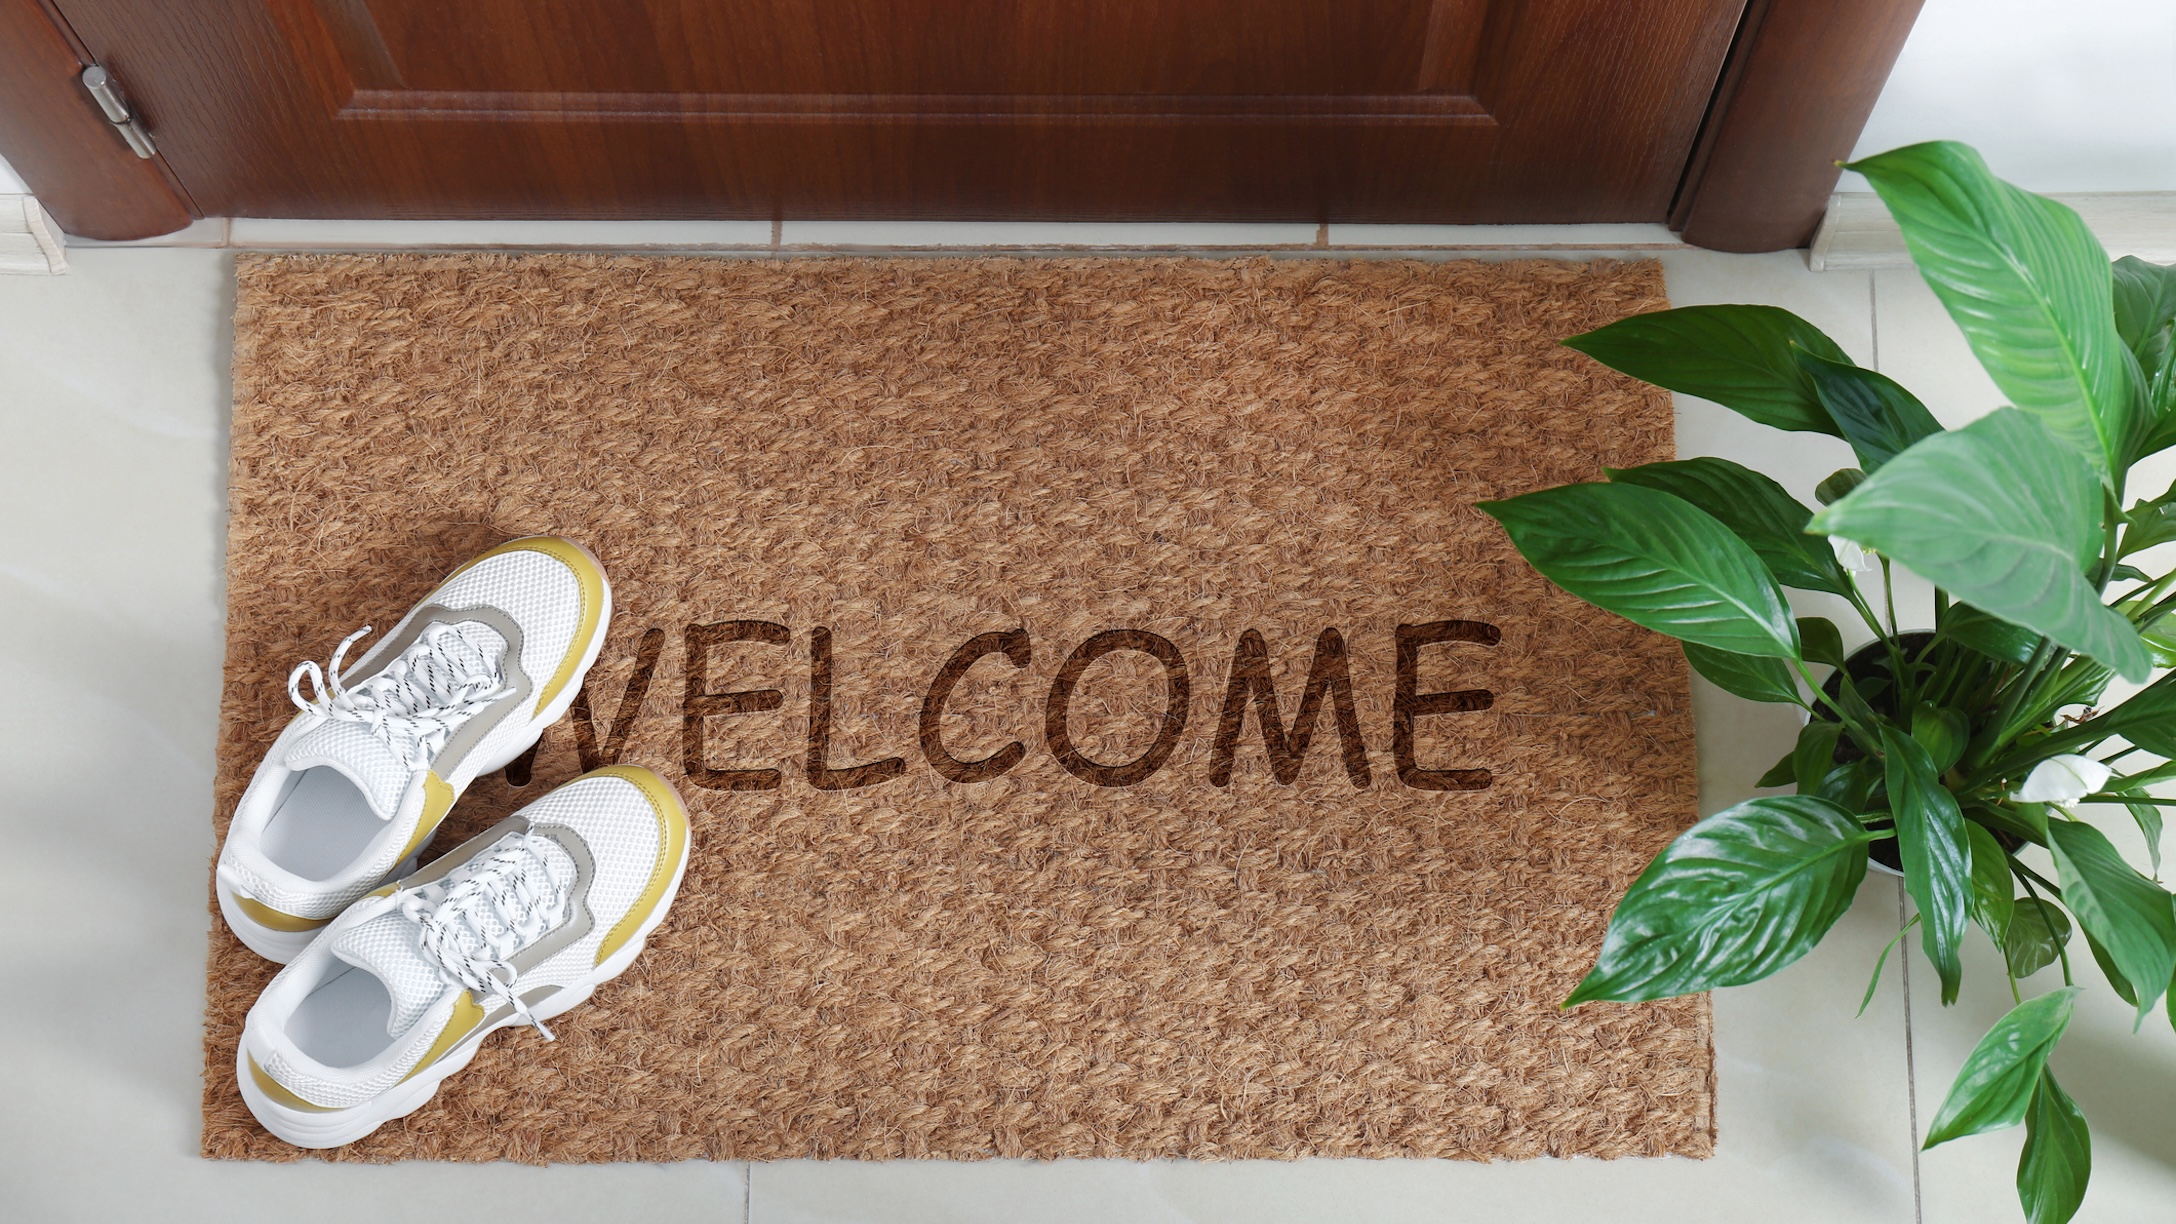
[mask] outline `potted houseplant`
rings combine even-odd
[[[1765,425],[1843,437],[1859,461],[1820,484],[1816,512],[1762,474],[1716,457],[1657,463],[1483,505],[1537,570],[1571,594],[1681,640],[1691,666],[1722,688],[1752,700],[1796,704],[1816,715],[1763,783],[1797,792],[1753,798],[1698,822],[1657,856],[1616,908],[1595,966],[1564,1003],[1652,1000],[1759,980],[1803,956],[1850,904],[1876,847],[1891,849],[1917,908],[1918,941],[1952,1003],[1961,980],[1960,948],[1975,926],[2001,950],[2016,1005],[1971,1052],[1928,1130],[1926,1146],[2021,1123],[2028,1129],[2016,1185],[2034,1224],[2068,1221],[2085,1193],[2091,1153],[2086,1121],[2046,1066],[2093,969],[2144,1021],[2168,993],[2176,965],[2176,900],[2070,808],[2080,802],[2127,805],[2158,868],[2161,805],[2148,788],[2176,774],[2176,673],[2117,703],[2103,697],[2115,676],[2135,685],[2176,660],[2176,572],[2141,555],[2176,536],[2176,490],[2127,502],[2126,477],[2142,458],[2176,445],[2176,270],[2108,256],[2072,210],[1999,181],[1968,146],[1930,142],[1856,162],[1897,219],[1914,260],[2012,406],[1948,431],[1903,386],[1850,360],[1826,335],[1787,311],[1765,306],[1692,307],[1636,316],[1565,342],[1616,370],[1725,405]],[[1832,593],[1845,601],[1875,639],[1849,668],[1835,623],[1791,615],[1782,587]],[[1888,589],[1893,562],[1936,586],[1934,625],[1898,627]],[[2022,998],[2018,981],[2059,962],[2065,986]]]

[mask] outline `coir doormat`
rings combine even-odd
[[[334,1158],[596,1160],[853,1158],[1707,1155],[1713,1136],[1707,1001],[1557,1009],[1598,946],[1612,902],[1694,812],[1686,672],[1673,645],[1548,587],[1472,504],[1671,455],[1670,402],[1556,345],[1557,339],[1665,303],[1657,265],[1072,260],[753,261],[552,256],[244,257],[240,260],[218,827],[290,711],[284,677],[362,624],[388,625],[457,563],[503,538],[549,531],[584,541],[606,562],[618,602],[608,642],[573,712],[527,760],[473,788],[435,842],[440,851],[585,768],[622,760],[663,770],[694,811],[694,859],[675,909],[632,970],[555,1024],[558,1041],[505,1031],[427,1107]],[[231,1082],[243,1014],[272,972],[213,920],[203,1149],[213,1157],[292,1157],[250,1119]]]

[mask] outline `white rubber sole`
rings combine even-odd
[[[565,717],[606,640],[614,608],[611,582],[600,560],[585,545],[569,540],[596,568],[603,590],[603,604],[596,630],[570,682],[532,722],[531,734],[496,761],[478,762],[472,771],[461,771],[446,781],[455,793],[455,804],[475,779],[501,769],[535,745],[547,729]],[[214,883],[221,916],[236,936],[258,956],[285,965],[300,955],[332,919],[304,931],[284,931],[261,924],[244,913],[226,885]],[[404,878],[416,869],[413,855],[372,887]],[[417,856],[429,848],[431,838],[417,847]]]
[[[258,1122],[279,1139],[302,1148],[319,1149],[335,1147],[360,1140],[388,1122],[407,1116],[427,1103],[446,1079],[467,1067],[490,1034],[500,1028],[526,1026],[526,1021],[511,1013],[494,1024],[481,1028],[425,1071],[363,1104],[339,1110],[307,1111],[276,1103],[259,1088],[250,1070],[247,1034],[237,1049],[235,1074],[243,1099]],[[693,853],[691,838],[658,905],[625,946],[596,967],[581,985],[563,989],[532,1010],[538,1019],[548,1022],[589,999],[598,986],[626,972],[646,946],[647,939],[670,911]]]

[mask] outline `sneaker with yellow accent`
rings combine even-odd
[[[397,884],[370,894],[340,915],[269,984],[247,1016],[237,1056],[238,1086],[253,1115],[273,1134],[300,1147],[323,1148],[352,1142],[425,1104],[444,1079],[466,1066],[488,1034],[503,1026],[531,1024],[549,1041],[547,1022],[589,998],[595,987],[628,969],[668,910],[689,859],[689,823],[679,796],[662,777],[638,766],[612,766],[583,776],[550,793]]]
[[[604,641],[611,614],[611,590],[598,559],[578,544],[556,537],[528,537],[497,546],[459,568],[344,672],[345,652],[371,629],[352,634],[335,650],[328,669],[305,661],[289,675],[288,694],[300,710],[264,757],[234,814],[217,865],[217,898],[226,923],[254,952],[284,964],[344,908],[391,878],[426,845],[451,806],[476,777],[503,767],[528,749],[568,710]]]

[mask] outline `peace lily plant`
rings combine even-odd
[[[2176,975],[2176,900],[2072,809],[2079,803],[2123,804],[2135,818],[2156,874],[2163,804],[2148,788],[2176,777],[2176,673],[2104,705],[2113,678],[2139,684],[2176,660],[2176,569],[2143,563],[2153,546],[2176,540],[2176,489],[2127,503],[2126,477],[2141,460],[2176,445],[2176,270],[2108,256],[2072,209],[1997,180],[1969,146],[1930,142],[1856,162],[1899,222],[1913,259],[2011,405],[1950,431],[1898,382],[1854,364],[1828,336],[1786,310],[1748,305],[1692,307],[1634,316],[1565,343],[1630,376],[1720,403],[1768,426],[1842,437],[1859,462],[1820,483],[1816,513],[1766,476],[1718,457],[1656,463],[1484,505],[1539,572],[1573,595],[1679,640],[1693,668],[1731,694],[1809,711],[1795,748],[1760,781],[1797,793],[1754,798],[1699,822],[1655,857],[1616,909],[1595,966],[1565,1002],[1654,1000],[1761,980],[1804,955],[1850,905],[1873,852],[1899,864],[1946,1005],[1958,995],[1962,946],[1974,925],[2000,950],[2015,1005],[1971,1052],[1927,1132],[1926,1146],[2024,1123],[2017,1189],[2034,1224],[2068,1221],[2085,1193],[2091,1153],[2086,1120],[2047,1066],[2092,963],[2143,1023]],[[1791,615],[1783,586],[1841,597],[1875,638],[1848,663],[1836,623]],[[1891,562],[1935,584],[1932,631],[1898,631]],[[2065,985],[2027,999],[2020,983],[2056,963]]]

